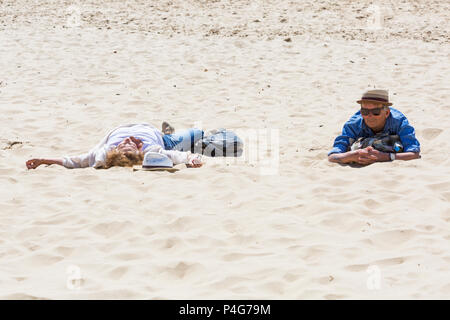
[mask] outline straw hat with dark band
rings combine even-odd
[[[389,102],[388,90],[369,90],[364,93],[361,99],[356,102],[360,104],[365,101],[370,102],[382,103],[383,105],[390,106],[393,104]]]

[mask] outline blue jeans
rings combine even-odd
[[[199,129],[194,128],[192,129],[182,130],[176,133],[171,134],[167,135],[163,135],[163,139],[165,148],[167,150],[189,151],[194,152],[194,146],[197,141],[203,139],[204,132]]]

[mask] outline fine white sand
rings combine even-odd
[[[381,299],[441,299],[450,297],[450,188],[449,19],[448,1],[380,1],[382,29],[372,31],[369,19],[376,11],[369,2],[339,1],[102,1],[78,3],[74,1],[0,1],[0,299]],[[234,130],[244,138],[247,150],[241,159],[208,158],[205,166],[199,169],[184,169],[175,173],[133,171],[127,168],[69,170],[55,165],[28,171],[24,161],[36,157],[58,157],[86,152],[112,128],[123,123],[149,122],[158,127],[166,119],[178,129],[200,126],[207,130],[222,127]],[[422,147],[422,159],[407,162],[379,163],[360,168],[328,163],[326,155],[343,124],[358,108],[357,101],[365,89],[374,87],[389,89],[394,106],[403,112],[413,124]]]

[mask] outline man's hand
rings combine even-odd
[[[201,155],[196,154],[192,154],[189,156],[188,163],[187,162],[186,166],[192,168],[197,168],[202,166],[203,164],[202,160],[201,159]]]
[[[366,165],[373,164],[371,163],[378,162],[382,162],[389,161],[390,159],[389,153],[381,152],[377,150],[370,146],[368,147],[363,149],[355,150],[355,154],[356,152],[357,156],[355,156],[354,161],[359,164]]]
[[[354,154],[352,158],[354,162],[355,162],[362,165],[368,165],[373,163],[377,161],[377,159],[378,159],[376,155],[372,153],[372,147],[368,147],[364,149],[359,149],[354,151]]]
[[[389,161],[390,159],[389,154],[375,150],[373,147],[368,147],[363,149],[359,149],[339,154],[333,154],[329,156],[329,161],[343,164],[352,163],[356,163],[362,165],[367,165],[371,164],[375,162],[384,161]]]
[[[44,163],[44,160],[42,159],[31,159],[26,162],[27,169],[34,169],[38,167],[39,166]]]
[[[371,164],[375,162],[383,162],[390,161],[390,157],[389,153],[381,152],[377,150],[372,147],[366,147],[368,148],[350,151],[343,153],[338,153],[332,154],[328,157],[329,161],[344,164],[350,163],[352,162],[363,165],[367,165]],[[420,152],[406,152],[402,153],[396,153],[396,160],[408,160],[417,159],[421,158]]]
[[[63,166],[63,160],[61,159],[31,159],[26,162],[27,169],[34,169],[38,167],[43,164],[50,165],[55,164]]]
[[[374,148],[369,146],[369,147],[366,148],[370,155],[377,157],[376,158],[376,162],[381,162],[390,161],[390,157],[389,153],[382,152],[375,149]]]

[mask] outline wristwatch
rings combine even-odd
[[[390,160],[393,161],[396,159],[395,153],[389,153],[390,157]]]

